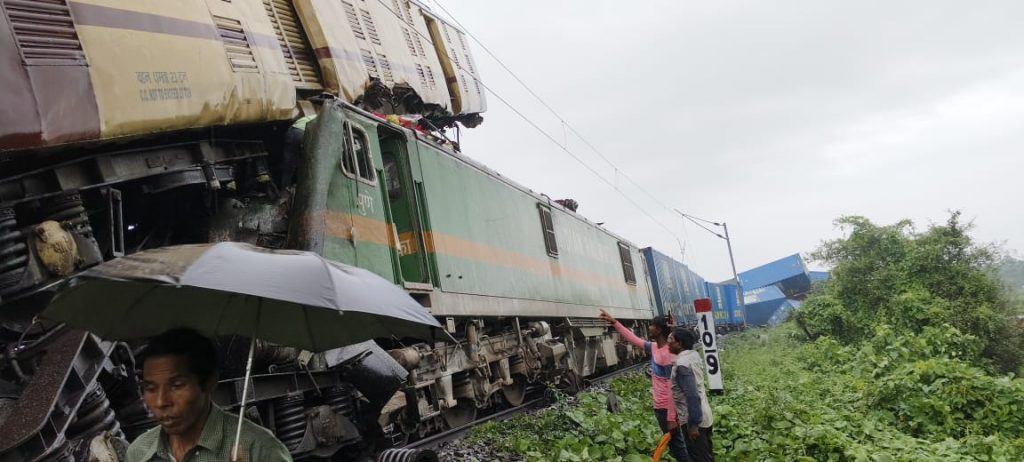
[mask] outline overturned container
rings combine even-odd
[[[800,297],[807,293],[811,286],[811,280],[805,263],[799,254],[794,254],[743,272],[738,275],[744,292],[769,286],[776,286],[786,297]]]

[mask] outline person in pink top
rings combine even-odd
[[[598,317],[612,324],[618,333],[628,342],[636,347],[641,348],[649,355],[652,384],[652,394],[655,416],[662,431],[667,433],[672,432],[672,437],[669,444],[669,453],[679,462],[688,462],[688,458],[685,441],[682,434],[679,430],[672,393],[671,373],[676,357],[668,348],[668,337],[672,331],[668,317],[663,315],[654,316],[648,329],[648,333],[653,342],[642,339],[620,323],[611,315],[602,309]]]

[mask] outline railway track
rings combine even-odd
[[[429,436],[398,448],[389,449],[382,452],[377,459],[378,462],[433,462],[439,460],[433,450],[445,443],[460,439],[476,426],[492,421],[499,422],[529,411],[545,407],[551,403],[551,396],[544,392],[544,395],[530,399],[518,406],[496,412],[480,418],[465,425]],[[585,382],[587,388],[599,384],[604,383],[616,377],[641,370],[646,366],[647,362],[642,362],[590,379]]]

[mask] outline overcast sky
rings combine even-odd
[[[483,126],[463,132],[463,152],[539,193],[578,200],[580,213],[640,245],[680,257],[677,237],[685,243],[685,263],[711,281],[732,277],[724,242],[682,220],[630,184],[627,175],[666,205],[696,216],[728,222],[739,271],[794,253],[811,251],[823,240],[840,235],[831,222],[840,215],[859,214],[884,225],[908,217],[921,226],[946,219],[948,209],[959,209],[976,224],[974,235],[982,241],[1003,243],[1009,250],[1024,251],[1024,212],[1022,179],[1024,135],[1024,11],[1023,1],[674,1],[521,1],[437,0],[620,169],[619,174],[560,124],[475,43],[472,48],[484,82],[617,186],[658,221],[660,225],[519,118],[492,95]]]

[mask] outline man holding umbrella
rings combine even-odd
[[[211,395],[217,383],[216,352],[213,342],[194,330],[186,328],[178,328],[167,331],[151,340],[142,355],[143,396],[147,406],[160,425],[137,438],[128,449],[128,462],[168,461],[187,462],[222,462],[230,460],[238,417],[224,411],[212,402]],[[292,460],[288,450],[270,431],[246,420],[242,427],[238,460],[278,462]]]
[[[253,355],[257,338],[276,344],[291,346],[312,352],[321,352],[380,337],[431,339],[448,334],[430,313],[396,284],[369,271],[327,260],[313,252],[265,249],[243,243],[223,242],[156,248],[117,258],[81,272],[51,302],[42,316],[90,332],[107,341],[159,337],[169,329],[187,327],[208,336],[246,336],[251,338],[238,411],[243,416],[251,384]],[[159,354],[151,352],[143,362],[145,386],[150,387],[148,376],[161,368],[161,380],[153,380],[154,394],[145,390],[146,403],[161,420],[159,433],[146,435],[153,450],[138,455],[152,457],[162,448],[168,449],[165,460],[198,462],[236,460],[242,449],[254,443],[242,436],[248,422],[220,412],[208,404],[213,379],[194,366],[193,356],[172,351]],[[219,420],[236,424],[228,458],[195,457],[188,451],[223,444],[220,439],[207,438],[207,427]],[[250,453],[249,460],[290,460],[258,457]],[[159,435],[166,434],[170,447]],[[178,401],[161,402],[172,397]]]

